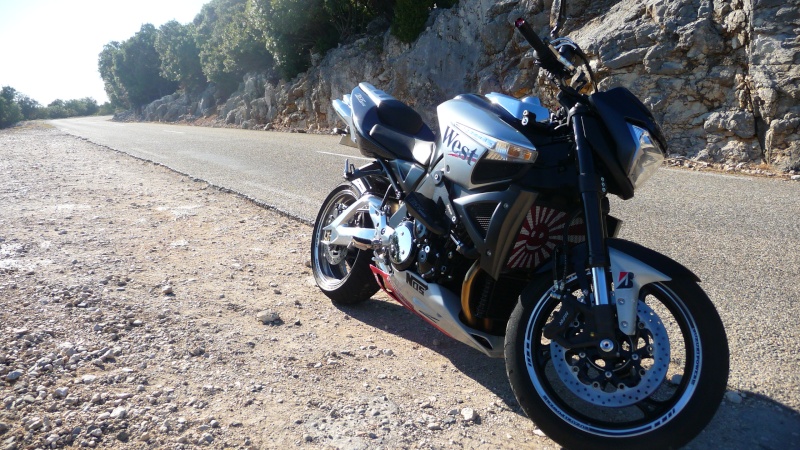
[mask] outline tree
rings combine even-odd
[[[48,117],[52,119],[57,119],[69,117],[69,112],[64,101],[60,99],[57,99],[47,105]]]
[[[99,107],[96,101],[92,98],[86,97],[87,98],[69,100],[64,103],[64,108],[66,109],[68,117],[95,115],[99,111]]]
[[[121,44],[119,53],[115,54],[114,65],[117,77],[127,93],[129,107],[138,107],[164,96],[173,93],[177,88],[177,83],[161,76],[161,60],[155,48],[155,39],[157,31],[152,24],[144,24],[134,36]]]
[[[193,22],[200,61],[203,72],[209,81],[217,83],[223,90],[232,90],[240,82],[243,75],[249,71],[267,70],[273,66],[272,57],[267,48],[263,32],[256,25],[248,11],[248,0],[213,0],[203,6]]]
[[[264,32],[267,47],[275,59],[276,65],[284,77],[289,79],[306,70],[310,65],[312,52],[323,53],[337,44],[339,35],[325,6],[325,0],[250,0],[250,12],[257,27]]]
[[[111,115],[115,113],[116,109],[114,105],[109,101],[101,105],[100,106],[98,113],[100,115]]]
[[[16,102],[25,120],[33,120],[46,118],[46,112],[39,103],[39,102],[21,93],[17,93]]]
[[[9,127],[24,119],[19,106],[16,102],[17,91],[13,88],[9,86],[5,86],[0,91],[0,128],[4,128]]]
[[[99,113],[100,107],[95,99],[90,97],[86,97],[81,100],[84,105],[84,108],[86,115],[95,115]]]
[[[10,86],[4,86],[0,91],[0,97],[4,98],[5,100],[9,102],[15,102],[16,100],[17,93],[16,89],[15,89]]]
[[[197,45],[195,28],[193,24],[182,25],[178,22],[173,20],[161,26],[155,40],[155,47],[161,59],[161,73],[164,78],[179,82],[182,88],[192,91],[199,89],[205,84],[206,78],[203,72],[200,59],[200,52]]]
[[[157,31],[152,24],[144,24],[134,36],[121,43],[112,42],[106,45],[100,55],[99,62],[99,69],[106,86],[106,91],[110,99],[117,104],[130,108],[138,107],[159,98],[172,93],[177,89],[178,83],[161,76],[161,59],[155,48],[155,42]]]
[[[248,71],[269,69],[273,67],[274,63],[272,55],[266,48],[266,42],[263,31],[256,28],[255,24],[247,9],[247,4],[245,1],[245,8],[238,8],[230,23],[224,29],[224,39],[222,48],[225,54],[225,66],[226,70],[243,75]]]
[[[394,9],[394,19],[392,23],[391,30],[393,35],[403,42],[409,43],[414,41],[422,31],[429,15],[430,7],[433,2],[429,1],[411,0],[397,0]]]
[[[423,31],[431,10],[435,8],[449,8],[458,3],[458,0],[396,0],[394,7],[391,30],[393,35],[403,42],[409,43],[415,41],[421,32]]]
[[[339,41],[345,41],[354,35],[363,32],[369,22],[382,13],[375,0],[324,0],[324,7],[330,18],[330,21],[337,32]]]
[[[104,46],[103,51],[99,54],[98,63],[98,69],[104,82],[104,89],[109,99],[110,103],[116,107],[128,107],[128,95],[117,76],[114,61],[117,54],[121,52],[120,47],[120,43],[116,41],[112,41]]]

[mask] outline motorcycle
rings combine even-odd
[[[599,92],[586,56],[575,42],[564,37],[545,43],[524,19],[517,19],[515,26],[532,47],[534,59],[558,90],[559,111],[549,112],[535,96],[518,99],[498,93],[460,95],[437,106],[440,133],[436,136],[412,108],[366,82],[332,104],[345,124],[341,140],[375,161],[358,168],[345,161],[344,181],[327,196],[315,220],[311,248],[312,273],[320,289],[336,304],[351,305],[368,299],[380,289],[442,332],[490,357],[504,357],[510,385],[522,409],[549,437],[567,448],[673,448],[687,443],[709,423],[724,395],[730,365],[725,329],[712,302],[698,284],[700,278],[676,261],[638,244],[616,237],[622,222],[610,215],[609,193],[627,201],[661,164],[668,146],[650,110],[623,86]],[[592,94],[581,93],[590,81],[595,86]]]

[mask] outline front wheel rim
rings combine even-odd
[[[524,336],[524,356],[529,378],[536,392],[550,410],[565,422],[583,431],[600,436],[611,437],[629,437],[651,432],[664,426],[686,407],[696,390],[702,367],[702,353],[698,328],[683,300],[663,284],[656,283],[647,286],[642,290],[641,301],[658,303],[655,314],[670,315],[669,329],[671,347],[681,343],[681,349],[663,372],[666,376],[665,380],[643,399],[637,397],[629,406],[621,402],[604,405],[599,394],[594,402],[588,401],[590,395],[578,395],[572,391],[577,385],[570,386],[564,383],[552,358],[564,356],[554,354],[551,342],[542,336],[542,329],[559,303],[550,298],[551,288],[540,298],[529,317]],[[649,306],[638,310],[647,313],[653,310]],[[653,376],[664,376],[655,371]],[[589,386],[588,389],[596,388],[600,386]]]

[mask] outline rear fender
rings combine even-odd
[[[353,124],[351,101],[351,97],[350,94],[345,94],[341,100],[333,100],[332,104],[334,109],[337,114],[345,124],[349,133],[343,136],[340,142],[340,144],[357,148],[356,139],[352,131],[354,129]]]

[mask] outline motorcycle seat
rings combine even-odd
[[[425,140],[418,139],[414,137],[400,132],[389,127],[377,124],[372,127],[369,133],[370,137],[388,150],[395,156],[400,159],[410,161],[415,161],[424,166],[428,165],[431,156],[433,152],[434,142]]]
[[[390,160],[398,159],[417,162],[425,167],[429,162],[433,151],[435,136],[416,111],[397,99],[366,82],[362,82],[353,91],[351,97],[352,101],[354,126],[360,137],[356,143],[364,155],[375,156]]]
[[[420,132],[425,125],[420,115],[412,108],[383,91],[376,88],[372,84],[361,82],[359,86],[370,98],[376,105],[378,118],[382,123],[400,132],[413,136]]]

